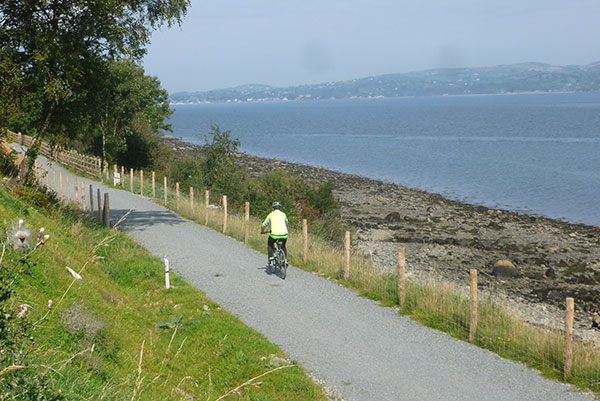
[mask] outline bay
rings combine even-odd
[[[566,93],[562,94],[542,94],[345,100],[177,105],[171,120],[174,136],[188,142],[203,144],[201,136],[209,132],[214,123],[241,140],[241,151],[261,156],[319,166],[342,172],[355,174],[441,194],[470,203],[563,219],[575,223],[600,225],[600,93]]]

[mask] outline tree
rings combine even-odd
[[[77,112],[84,112],[83,101],[91,96],[90,91],[105,60],[121,56],[125,56],[140,60],[149,41],[151,31],[164,24],[180,23],[187,10],[190,0],[3,0],[0,4],[0,53],[8,60],[11,71],[17,74],[22,84],[20,96],[29,106],[27,113],[37,140],[45,136],[53,123],[64,135],[74,130],[63,129],[77,121],[73,114]],[[30,156],[36,156],[36,145],[32,147]]]
[[[240,195],[241,185],[242,180],[233,157],[240,144],[239,138],[231,138],[231,131],[222,131],[218,125],[211,125],[211,131],[204,138],[206,143],[203,147],[202,153],[203,157],[201,161],[201,171],[205,186],[214,189],[219,193],[232,195],[236,194]]]
[[[128,140],[133,140],[133,136],[140,138],[158,134],[159,130],[171,130],[171,126],[163,121],[173,113],[168,104],[168,93],[161,87],[158,79],[145,75],[143,68],[137,65],[130,58],[120,60],[110,60],[98,81],[99,87],[94,93],[94,99],[89,99],[88,106],[94,105],[97,125],[101,140],[101,158],[110,162],[117,162],[119,154],[132,153],[127,151]],[[140,160],[140,154],[136,158],[128,160],[130,165],[145,165]]]
[[[7,121],[14,116],[19,114],[21,82],[21,77],[10,55],[11,49],[0,49],[0,129],[7,126]]]

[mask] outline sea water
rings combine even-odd
[[[576,223],[600,225],[600,93],[571,93],[412,98],[325,100],[279,102],[176,105],[171,121],[175,138],[198,144],[204,143],[202,136],[208,133],[211,125],[219,125],[222,130],[230,130],[241,142],[241,151],[261,156],[314,165],[430,191],[471,203],[567,220]]]

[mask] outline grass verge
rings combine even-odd
[[[44,226],[51,239],[34,252],[26,266],[21,263],[22,257],[8,246],[2,264],[6,271],[24,270],[18,279],[11,284],[15,294],[8,301],[7,309],[16,311],[23,304],[30,306],[24,318],[31,324],[30,345],[25,344],[22,353],[11,356],[11,366],[24,366],[2,374],[0,378],[0,398],[19,398],[9,383],[27,375],[39,377],[55,399],[156,400],[160,399],[179,400],[203,399],[216,400],[234,390],[225,399],[252,400],[324,400],[322,390],[292,361],[278,348],[176,276],[172,277],[173,288],[165,291],[162,263],[124,234],[99,227],[96,223],[81,216],[77,210],[60,207],[46,195],[30,189],[15,195],[0,187],[0,216],[8,238],[17,219],[22,217],[31,233]],[[74,279],[65,266],[81,273],[82,280]],[[48,299],[53,299],[53,308],[48,312]]]

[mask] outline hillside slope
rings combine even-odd
[[[277,88],[264,85],[246,85],[238,87],[201,92],[178,92],[170,95],[170,100],[175,103],[238,102],[359,98],[487,94],[496,94],[534,92],[592,92],[600,90],[600,62],[582,66],[557,66],[540,63],[521,63],[490,67],[437,69],[399,74],[387,74],[345,81]]]

